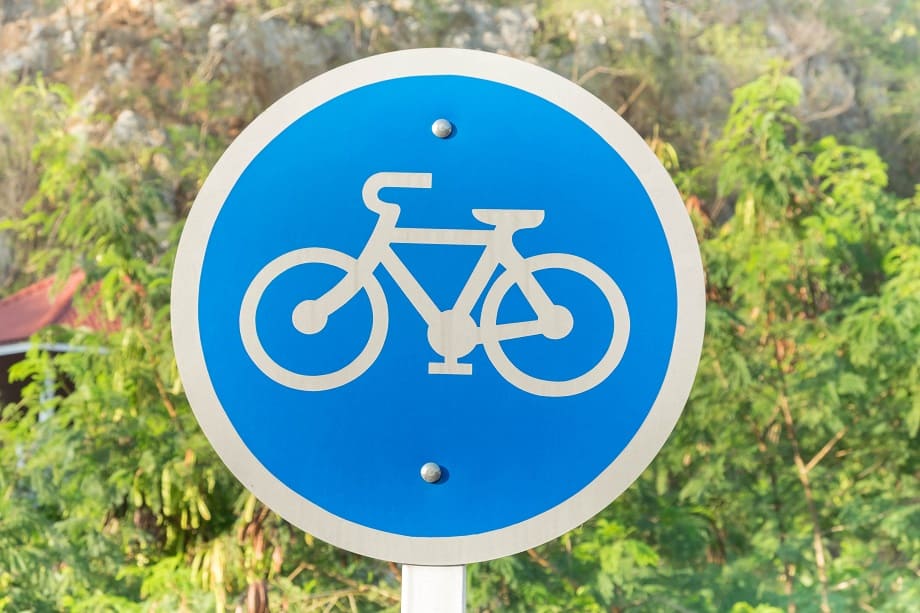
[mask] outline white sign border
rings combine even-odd
[[[628,123],[595,96],[566,79],[541,67],[508,57],[480,51],[457,49],[414,49],[383,54],[352,62],[316,77],[287,94],[258,116],[232,143],[209,174],[194,203],[180,239],[172,284],[172,332],[179,371],[195,416],[213,447],[234,475],[263,502],[293,524],[323,540],[347,550],[375,558],[416,565],[460,565],[512,555],[551,540],[589,520],[623,492],[653,460],[673,430],[689,395],[701,354],[705,317],[705,295],[703,269],[695,233],[675,185],[652,151]],[[198,320],[199,281],[208,240],[217,215],[241,173],[264,147],[297,119],[333,98],[359,87],[395,78],[425,75],[455,75],[484,79],[524,90],[559,106],[587,124],[620,154],[641,182],[656,209],[672,255],[677,288],[677,321],[670,362],[657,398],[637,433],[614,461],[584,489],[553,508],[517,524],[484,533],[452,537],[412,537],[368,528],[332,514],[290,489],[263,466],[238,435],[220,403],[209,376],[200,339]]]

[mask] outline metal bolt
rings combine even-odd
[[[447,119],[439,118],[432,125],[432,133],[439,138],[446,139],[453,133],[453,125]]]
[[[429,483],[435,483],[439,481],[442,475],[442,471],[440,466],[433,462],[428,462],[421,467],[420,474],[423,480]]]

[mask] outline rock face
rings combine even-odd
[[[412,0],[366,1],[347,9],[331,9],[312,15],[297,14],[288,6],[260,13],[252,11],[256,2],[221,0],[184,1],[180,0],[66,0],[58,10],[42,14],[42,8],[49,4],[30,0],[3,0],[0,16],[1,48],[0,74],[51,72],[64,69],[76,53],[101,53],[105,57],[119,56],[154,38],[170,38],[179,33],[197,53],[220,53],[230,71],[258,68],[277,70],[293,63],[312,73],[375,51],[422,46],[440,46],[476,48],[521,57],[530,56],[539,24],[535,3],[512,7],[498,7],[484,0],[439,0],[419,10]],[[109,67],[110,76],[119,77],[125,69],[123,62],[114,62]]]
[[[259,19],[253,20],[237,14],[228,24],[213,23],[208,30],[208,47],[210,56],[216,60],[222,73],[231,79],[235,75],[246,74],[260,83],[259,97],[262,104],[268,104],[291,89],[290,83],[298,84],[322,72],[336,62],[336,58],[348,52],[348,44],[343,44],[338,38],[308,24],[294,26],[280,19]]]
[[[490,0],[360,0],[350,3],[277,2],[270,11],[258,0],[0,0],[0,80],[43,73],[70,85],[94,110],[115,121],[104,133],[116,144],[150,143],[150,130],[159,130],[164,110],[189,113],[189,91],[206,98],[208,88],[222,91],[221,116],[245,120],[300,83],[325,70],[363,56],[396,49],[435,46],[483,49],[533,61],[579,81],[625,115],[641,131],[650,131],[659,123],[677,120],[697,133],[717,129],[728,107],[730,90],[757,76],[773,59],[787,59],[806,90],[800,116],[825,131],[871,129],[872,116],[864,106],[883,100],[889,84],[873,74],[860,73],[839,51],[839,33],[812,14],[789,15],[764,0],[743,0],[721,3],[715,12],[708,1],[607,0],[602,9],[569,9],[567,2],[511,2],[502,7]],[[755,49],[736,37],[751,17],[764,28],[750,36],[761,45]],[[670,71],[650,73],[648,68],[668,66]]]
[[[614,52],[637,46],[659,55],[667,45],[664,20],[678,20],[689,28],[702,28],[698,18],[687,8],[667,8],[664,3],[629,0],[611,3],[606,14],[583,9],[561,17],[572,45],[568,52],[554,53],[538,38],[542,26],[535,3],[516,3],[512,6],[498,6],[486,0],[369,0],[308,15],[291,3],[258,13],[255,2],[243,0],[154,0],[66,0],[60,9],[41,15],[42,8],[54,4],[27,0],[3,0],[0,31],[0,74],[67,74],[73,64],[88,57],[105,62],[97,76],[112,85],[123,85],[135,77],[136,63],[147,47],[158,42],[173,47],[181,39],[181,52],[216,75],[254,80],[252,92],[263,106],[304,80],[327,69],[369,53],[393,49],[430,46],[476,48],[539,61],[568,75],[616,62]],[[833,36],[818,23],[773,19],[765,32],[773,42],[778,56],[790,57],[819,53]],[[854,89],[844,70],[824,57],[826,65],[800,69],[798,77],[815,81],[819,104],[845,101]],[[699,90],[674,103],[677,117],[699,117],[701,108],[711,103],[714,93],[734,84],[728,70],[713,60],[703,67],[706,74]],[[738,2],[760,8],[760,1]]]
[[[249,91],[258,106],[264,106],[303,81],[334,66],[374,52],[410,47],[439,46],[476,48],[525,58],[530,56],[539,24],[534,3],[513,7],[497,7],[483,0],[441,0],[418,9],[414,0],[366,1],[348,9],[337,8],[314,14],[294,14],[293,3],[265,12],[254,11],[255,2],[220,0],[189,2],[181,0],[66,0],[63,7],[51,12],[41,13],[46,3],[4,0],[0,32],[0,75],[52,74],[68,82],[78,62],[91,63],[96,74],[82,76],[102,82],[106,89],[135,87],[143,83],[137,80],[140,65],[152,55],[178,52],[191,64],[196,62],[208,77],[251,80]],[[88,89],[91,83],[78,83]]]

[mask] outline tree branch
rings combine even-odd
[[[590,69],[577,79],[577,82],[580,86],[598,74],[603,74],[614,77],[614,78],[635,75],[634,71],[630,70],[616,69],[605,66],[596,66]]]
[[[618,107],[616,111],[618,114],[623,115],[628,109],[638,98],[647,87],[649,83],[648,79],[643,79],[630,95],[625,102]]]
[[[550,571],[561,578],[573,592],[577,591],[578,585],[570,578],[563,575],[550,561],[543,557],[533,549],[528,549],[527,552],[528,556],[532,558],[539,566]]]
[[[320,568],[314,564],[306,562],[302,562],[289,577],[289,580],[304,570],[308,570],[314,574],[319,573],[333,580],[344,584],[350,588],[353,593],[372,593],[390,602],[397,603],[400,601],[400,596],[395,593],[373,585],[360,583],[347,577],[336,574]]]
[[[837,432],[815,455],[807,464],[805,467],[805,472],[810,472],[833,448],[836,443],[840,441],[849,429],[846,427]]]
[[[848,91],[846,99],[839,104],[817,112],[810,115],[804,118],[802,122],[809,123],[824,119],[829,119],[842,114],[849,110],[854,104],[856,94],[854,85],[849,85]]]
[[[802,457],[793,418],[785,391],[779,394],[779,403],[784,419],[785,428],[792,444],[794,462],[805,494],[806,502],[812,525],[813,539],[813,545],[821,599],[820,610],[824,613],[831,613],[828,598],[828,581],[826,569],[826,556],[820,526],[820,518],[815,504],[814,497],[807,469]]]

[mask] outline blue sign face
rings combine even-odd
[[[173,307],[186,309],[174,325],[180,367],[199,420],[223,457],[249,488],[304,529],[360,553],[417,563],[458,563],[510,553],[535,545],[569,528],[551,515],[569,507],[567,518],[593,514],[635,478],[665,440],[690,388],[682,379],[677,409],[665,407],[666,429],[646,422],[661,398],[676,394],[667,386],[681,343],[687,308],[697,306],[689,359],[698,360],[702,307],[681,302],[689,268],[702,294],[697,251],[686,247],[686,230],[664,215],[644,172],[650,153],[636,163],[634,141],[619,149],[585,115],[538,94],[535,89],[485,71],[452,69],[435,72],[409,60],[410,68],[387,78],[358,77],[352,86],[320,83],[310,102],[282,99],[285,120],[251,137],[255,124],[231,148],[217,188],[201,190],[201,215],[192,212],[177,262]],[[463,63],[481,57],[554,82],[561,79],[531,66],[475,52],[430,50]],[[206,389],[192,390],[198,378],[207,379]],[[440,469],[420,475],[426,462]]]

